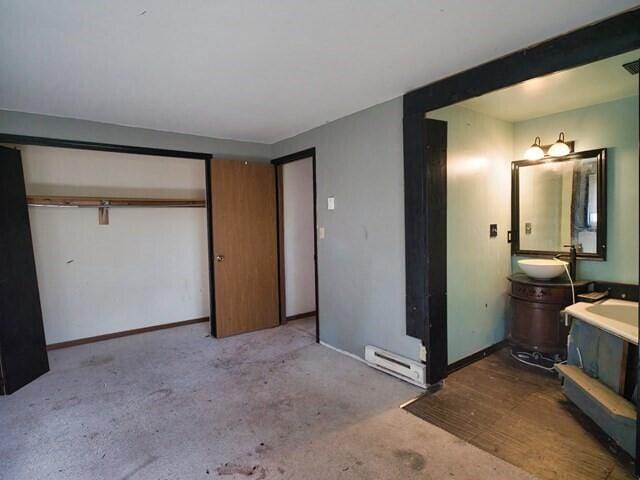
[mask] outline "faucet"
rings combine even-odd
[[[576,278],[577,264],[577,255],[576,246],[572,244],[573,245],[563,245],[571,249],[568,254],[560,253],[553,258],[558,259],[564,257],[568,258],[569,262],[569,274],[571,278],[574,282]]]

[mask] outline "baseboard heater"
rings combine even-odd
[[[365,346],[365,360],[371,366],[384,372],[423,388],[426,388],[425,377],[425,366],[419,362],[406,358],[371,345]]]

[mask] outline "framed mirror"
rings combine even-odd
[[[548,157],[538,160],[521,160],[512,163],[512,254],[549,256],[568,252],[570,244],[576,246],[578,257],[599,260],[606,260],[606,148],[575,153],[558,158]]]

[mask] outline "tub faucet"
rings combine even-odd
[[[576,281],[577,261],[577,253],[575,245],[563,245],[571,249],[568,254],[560,253],[553,258],[560,259],[564,257],[569,260],[569,274],[572,280]]]

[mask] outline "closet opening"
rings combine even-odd
[[[24,250],[32,260],[22,276],[21,292],[34,292],[33,311],[20,310],[10,319],[15,325],[4,325],[6,331],[15,333],[15,360],[8,348],[3,354],[4,393],[11,393],[49,370],[45,351],[161,329],[209,321],[215,311],[210,292],[210,207],[207,177],[210,154],[8,135],[0,135],[0,141],[7,158],[2,161],[13,176],[12,184],[20,187],[16,195],[3,194],[6,208],[25,220],[19,224],[13,221],[16,245],[4,245],[10,251]],[[39,369],[22,372],[20,365],[40,365]]]

